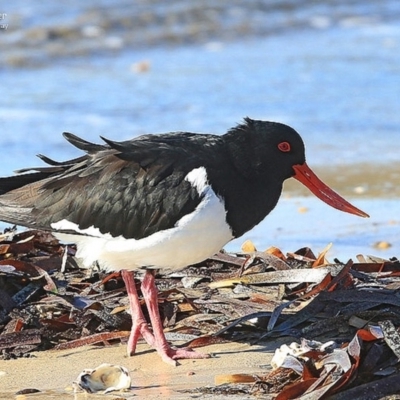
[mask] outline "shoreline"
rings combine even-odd
[[[339,165],[328,165],[312,164],[312,157],[310,157],[310,166],[319,177],[325,183],[343,196],[347,196],[353,199],[359,198],[364,199],[378,199],[382,198],[393,199],[400,197],[400,162],[383,164],[373,163],[359,163]],[[311,195],[309,191],[302,185],[291,178],[284,183],[284,194],[295,197]]]

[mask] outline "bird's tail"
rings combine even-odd
[[[8,177],[0,178],[0,221],[18,225],[32,226],[33,221],[31,221],[32,201],[20,201],[23,200],[27,200],[33,195],[33,188],[39,184],[38,183],[49,177],[54,172],[46,171],[48,172],[41,171],[39,172],[35,172],[16,175]]]
[[[20,188],[25,185],[33,183],[46,178],[51,174],[43,172],[36,172],[34,173],[16,175],[8,177],[0,178],[0,196],[5,194],[13,190]]]

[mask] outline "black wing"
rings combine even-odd
[[[197,191],[185,178],[190,170],[216,162],[207,158],[207,146],[219,146],[221,142],[219,136],[182,133],[174,133],[162,135],[145,135],[126,142],[115,142],[105,139],[106,145],[92,144],[71,134],[64,134],[67,140],[88,154],[81,157],[63,162],[56,162],[44,156],[39,156],[51,166],[40,168],[22,170],[23,174],[0,179],[0,220],[16,224],[44,229],[51,229],[51,224],[65,219],[78,225],[81,230],[93,226],[99,229],[101,233],[138,239],[148,236],[157,231],[172,228],[182,216],[195,210],[201,199]]]

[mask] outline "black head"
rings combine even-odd
[[[300,136],[293,128],[281,123],[265,121],[253,120],[249,118],[245,118],[243,123],[233,128],[225,135],[228,141],[228,145],[233,155],[235,164],[243,174],[251,178],[251,176],[267,176],[271,179],[282,182],[296,174],[292,166],[305,163],[305,149],[304,144]]]
[[[242,124],[230,130],[227,134],[227,142],[233,162],[239,172],[246,176],[246,178],[261,181],[268,184],[270,188],[275,187],[275,193],[279,192],[284,180],[293,177],[305,185],[312,193],[331,206],[343,211],[364,217],[369,215],[348,202],[322,182],[308,166],[305,160],[305,151],[304,144],[299,134],[293,129],[286,125],[279,123],[253,120],[246,118]]]

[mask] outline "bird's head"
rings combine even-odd
[[[315,195],[330,206],[345,212],[364,217],[368,217],[369,215],[352,205],[321,181],[306,163],[304,143],[299,134],[292,128],[284,124],[273,122],[253,120],[245,117],[244,123],[239,125],[228,132],[227,136],[236,137],[230,143],[231,150],[235,155],[235,162],[248,178],[252,179],[251,174],[261,175],[270,181],[274,180],[280,183],[289,178],[293,177],[304,185]]]

